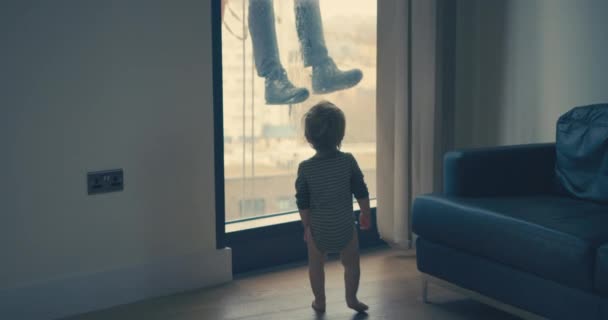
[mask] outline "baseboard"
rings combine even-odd
[[[415,242],[417,239],[417,237],[413,236],[413,238],[409,240],[405,240],[400,242],[394,242],[384,239],[380,238],[387,243],[391,248],[401,250],[406,250],[415,249]]]
[[[151,298],[173,294],[228,282],[232,279],[232,259],[231,248],[212,250],[174,257],[155,262],[118,269],[88,274],[79,274],[9,289],[0,289],[0,319],[40,320],[53,319],[98,310]]]

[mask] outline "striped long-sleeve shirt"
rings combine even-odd
[[[310,209],[311,232],[315,243],[318,249],[323,252],[339,252],[349,243],[353,235],[354,226],[353,203],[353,194],[358,199],[367,198],[369,194],[360,169],[355,158],[349,153],[337,151],[326,153],[318,153],[313,157],[300,163],[298,170],[298,174],[295,185],[297,206],[300,210]]]

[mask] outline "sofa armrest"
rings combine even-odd
[[[554,169],[555,163],[555,143],[536,144],[483,148],[449,152],[444,157],[444,194],[454,196],[504,196],[527,195],[553,193],[555,177]]]

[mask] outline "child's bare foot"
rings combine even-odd
[[[319,313],[324,313],[326,308],[326,307],[324,302],[317,302],[316,300],[312,302],[312,305],[311,305],[314,310]]]
[[[347,302],[347,306],[352,309],[358,312],[363,312],[369,309],[369,307],[365,304],[357,300],[354,302]]]

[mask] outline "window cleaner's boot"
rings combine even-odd
[[[312,66],[312,85],[313,93],[319,94],[323,94],[345,89],[355,86],[360,82],[363,76],[361,70],[357,69],[342,71],[337,68],[334,62],[329,56],[324,37],[323,25],[320,11],[319,0],[295,0],[296,27],[301,49],[304,66],[308,67]]]
[[[358,84],[361,80],[363,76],[362,71],[358,69],[355,69],[344,71],[339,70],[334,62],[331,58],[328,58],[313,66],[312,77],[312,86],[314,94],[324,94],[350,88]]]
[[[280,68],[272,72],[267,76],[265,78],[265,96],[266,104],[271,105],[285,105],[301,103],[309,97],[309,91],[305,88],[300,88],[296,87],[290,82],[284,69]]]

